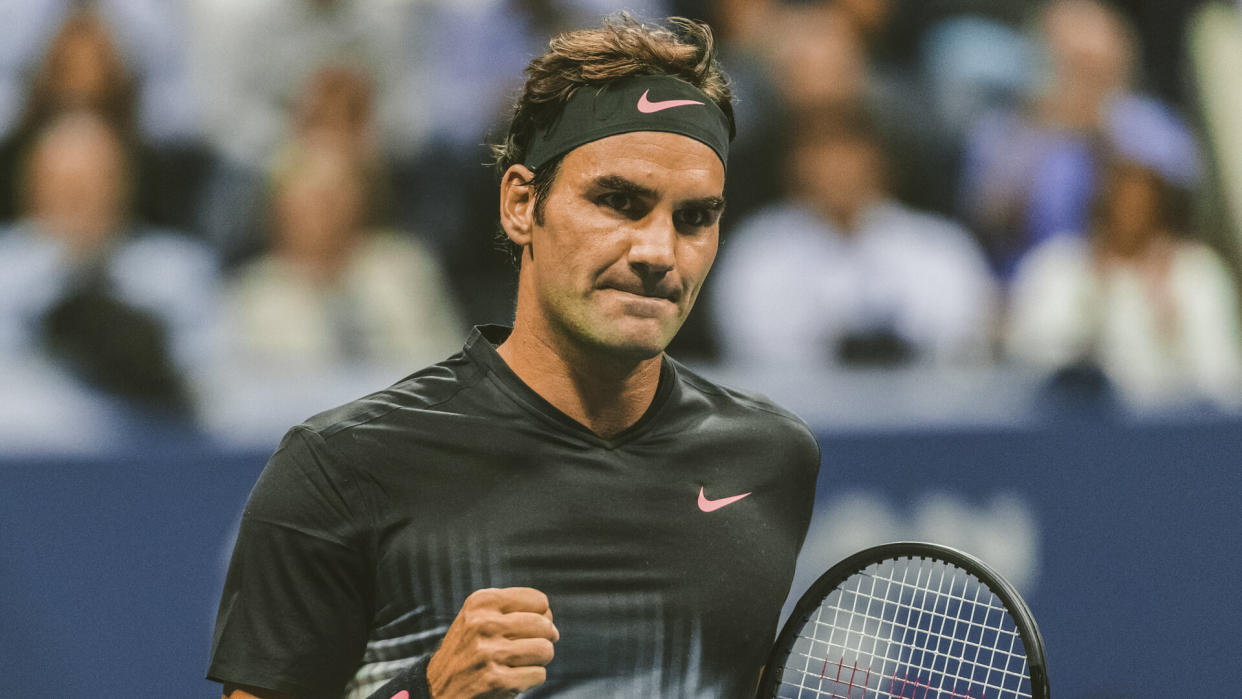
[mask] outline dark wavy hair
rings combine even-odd
[[[586,86],[597,86],[627,77],[645,75],[670,75],[688,82],[704,92],[727,116],[731,139],[736,130],[729,79],[718,64],[714,37],[709,25],[683,18],[669,18],[665,26],[644,24],[625,12],[609,16],[600,27],[562,33],[553,38],[546,53],[532,60],[525,70],[527,77],[524,88],[514,105],[504,141],[491,146],[496,176],[501,177],[511,166],[522,162],[534,133],[554,121],[575,91]],[[558,172],[563,155],[542,166],[529,183],[534,189],[536,221],[542,223],[544,203]],[[516,249],[500,230],[501,245],[516,260]]]

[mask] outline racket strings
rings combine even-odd
[[[986,586],[964,571],[940,562],[902,559],[873,565],[834,590],[806,620],[782,673],[782,684],[776,696],[791,698],[830,697],[842,699],[1018,699],[1031,697],[1025,650],[1018,631],[1006,608]]]

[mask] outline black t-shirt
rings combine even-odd
[[[639,422],[615,437],[602,439],[562,413],[521,382],[494,351],[508,329],[477,328],[462,352],[370,396],[313,417],[287,434],[250,495],[224,589],[213,641],[209,678],[309,697],[365,696],[405,668],[430,655],[472,590],[525,585],[547,593],[560,635],[545,683],[524,693],[523,697],[751,696],[786,597],[811,513],[820,449],[804,423],[764,399],[718,387],[665,356],[656,397]]]

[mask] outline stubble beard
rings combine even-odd
[[[577,313],[552,314],[552,322],[557,326],[555,330],[577,350],[593,356],[629,363],[639,363],[661,355],[683,325],[689,309],[677,317],[662,321],[650,320],[659,327],[652,330],[626,328],[627,324],[639,319],[625,317],[613,317],[598,305],[594,305]]]

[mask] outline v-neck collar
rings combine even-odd
[[[467,356],[494,377],[503,390],[529,411],[546,422],[550,422],[566,434],[606,449],[615,449],[645,433],[653,423],[655,417],[668,401],[676,384],[676,368],[663,354],[657,388],[651,403],[636,422],[613,437],[600,436],[557,408],[522,381],[497,352],[495,348],[505,341],[511,332],[512,328],[496,325],[475,326],[464,347]]]

